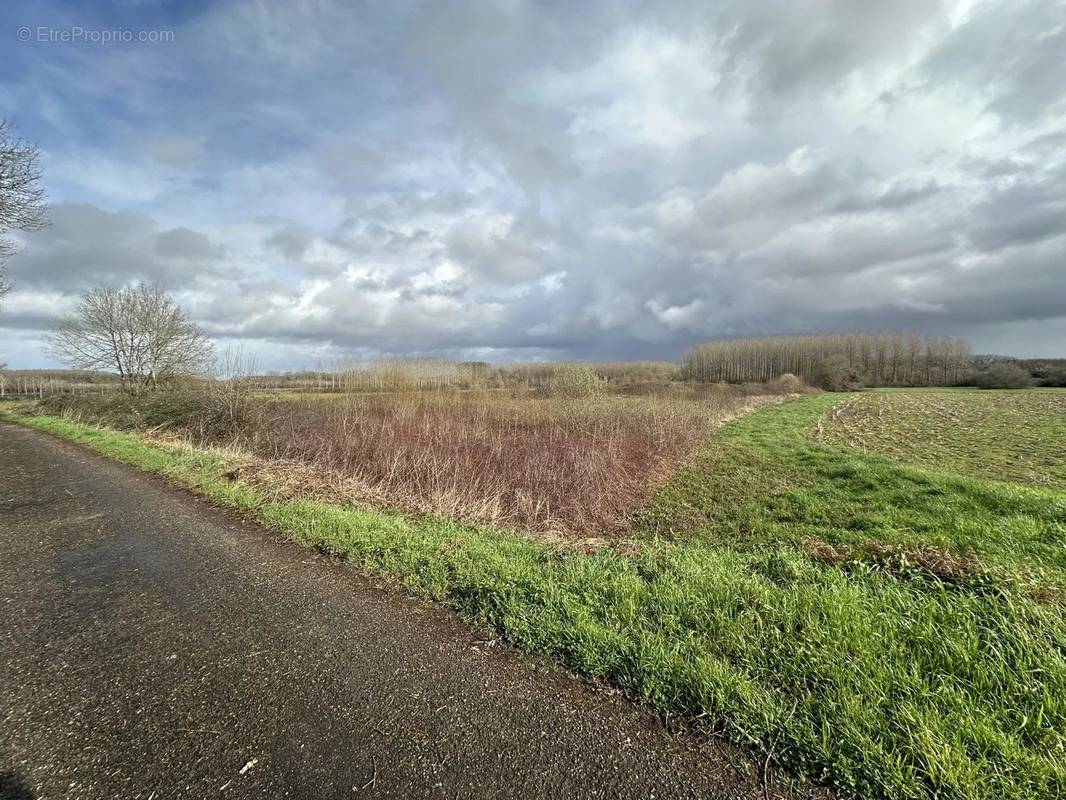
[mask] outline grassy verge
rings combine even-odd
[[[161,473],[216,500],[238,507],[306,542],[447,603],[474,620],[490,624],[523,649],[552,656],[575,670],[610,681],[658,707],[698,717],[737,741],[768,750],[781,762],[857,797],[1054,798],[1066,793],[1066,614],[1060,604],[1033,596],[1032,581],[1009,578],[1025,564],[1037,571],[1039,581],[1062,586],[1066,509],[1062,495],[938,475],[811,443],[806,434],[834,400],[815,396],[757,412],[722,429],[698,460],[665,488],[646,515],[644,536],[635,554],[560,552],[515,534],[308,501],[276,502],[239,481],[227,481],[225,458],[196,451],[147,447],[136,436],[39,416],[19,420],[145,469]],[[994,571],[945,582],[926,570],[887,569],[860,558],[829,564],[807,555],[803,542],[811,538],[841,543],[931,541],[974,548]]]

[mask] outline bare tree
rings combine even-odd
[[[154,388],[179,376],[204,374],[212,365],[213,347],[200,328],[190,321],[171,296],[157,285],[140,285],[126,288],[100,287],[84,296],[72,314],[60,320],[48,339],[51,352],[66,363],[79,369],[108,369],[117,372],[125,389],[133,394]]]
[[[6,275],[5,260],[16,251],[16,244],[6,235],[14,231],[30,232],[46,225],[45,194],[40,184],[39,151],[37,147],[15,136],[9,122],[0,118],[0,300],[10,290],[11,284]]]
[[[815,383],[833,385],[864,383],[868,385],[937,385],[958,382],[969,360],[970,345],[960,340],[911,333],[853,332],[790,336],[771,336],[709,342],[693,348],[684,355],[681,374],[688,379],[702,381],[765,381],[786,373],[795,374]],[[848,379],[830,379],[831,375],[848,375]]]

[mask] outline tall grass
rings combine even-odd
[[[188,437],[194,444],[234,448],[275,463],[269,474],[272,482],[284,481],[286,463],[290,480],[331,499],[434,514],[466,522],[588,537],[629,528],[634,511],[664,484],[719,424],[776,398],[733,387],[672,385],[666,393],[630,396],[606,393],[603,380],[585,365],[557,365],[545,389],[358,392],[314,396],[246,397],[236,404],[226,391],[172,392],[144,398],[56,398],[43,402],[43,411],[129,430],[163,430]]]
[[[280,401],[265,406],[255,427],[243,435],[244,446],[258,456],[310,463],[351,481],[356,499],[381,498],[390,506],[429,512],[463,521],[544,531],[595,533],[626,528],[632,511],[660,487],[719,423],[763,402],[726,393],[704,400],[599,396],[568,398],[459,393],[423,394],[353,395],[331,403]]]
[[[676,364],[656,361],[582,362],[533,362],[499,365],[477,361],[455,362],[442,359],[408,358],[386,358],[359,362],[341,361],[315,371],[254,376],[254,384],[263,389],[317,392],[365,392],[488,388],[525,389],[547,392],[576,372],[584,372],[592,376],[606,388],[651,383],[663,384],[678,379],[680,374]]]

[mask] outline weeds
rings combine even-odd
[[[960,552],[928,544],[900,545],[886,544],[874,541],[864,542],[857,545],[833,544],[818,540],[806,540],[801,543],[801,550],[813,559],[838,566],[852,564],[871,565],[899,575],[905,575],[913,571],[923,571],[941,581],[952,583],[960,583],[980,578],[986,573],[972,549],[966,547]]]
[[[467,391],[374,393],[331,395],[329,400],[252,398],[230,392],[179,394],[142,400],[124,397],[60,398],[44,402],[41,410],[133,430],[149,430],[169,420],[168,432],[187,435],[197,445],[231,447],[277,464],[261,468],[291,485],[296,477],[303,492],[330,499],[433,514],[467,522],[583,536],[621,531],[630,526],[632,513],[663,485],[720,423],[781,396],[751,395],[726,387],[653,396],[606,395],[595,373],[575,366],[555,371],[548,397],[536,392]]]

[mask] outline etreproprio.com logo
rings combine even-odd
[[[99,44],[144,43],[168,43],[174,41],[174,32],[169,30],[96,29],[73,26],[62,28],[44,26],[32,27],[24,26],[17,29],[16,38],[22,42],[49,43],[82,43]]]

